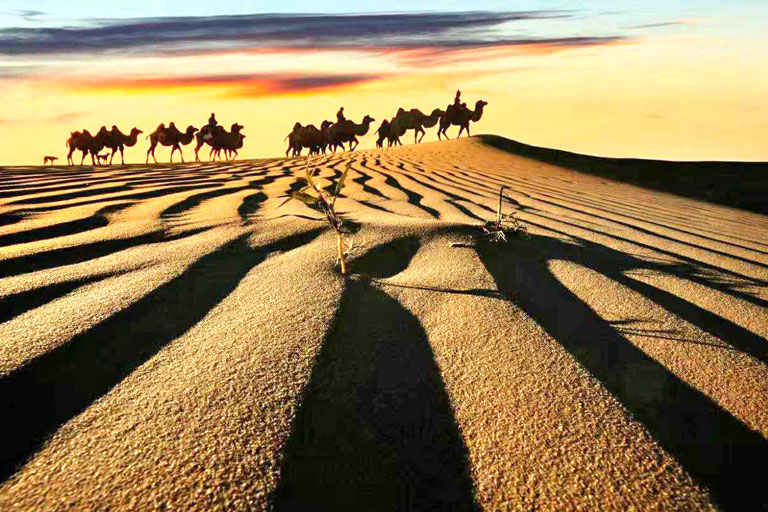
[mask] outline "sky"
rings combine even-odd
[[[66,159],[65,142],[71,131],[116,125],[126,133],[135,125],[147,134],[161,123],[201,127],[213,111],[222,125],[243,124],[246,136],[243,158],[274,157],[285,153],[285,136],[296,122],[319,124],[344,106],[347,117],[359,122],[366,113],[376,119],[360,148],[372,147],[380,120],[392,117],[399,107],[418,108],[427,113],[451,103],[457,88],[470,107],[479,99],[489,102],[480,121],[472,125],[472,134],[493,133],[531,144],[597,155],[688,160],[768,160],[768,2],[761,0],[700,1],[492,0],[424,2],[389,0],[383,12],[380,3],[321,2],[325,12],[317,12],[317,2],[286,0],[276,3],[219,0],[145,1],[39,0],[35,2],[4,0],[0,5],[0,164],[38,164],[46,154]],[[125,151],[128,162],[144,162],[147,141]],[[436,129],[428,129],[425,141],[436,140]],[[167,159],[168,149],[156,153]]]

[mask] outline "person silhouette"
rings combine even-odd
[[[337,123],[342,123],[340,122],[346,121],[346,119],[344,115],[344,107],[342,106],[337,113]]]
[[[208,125],[211,129],[212,131],[218,124],[218,123],[215,117],[215,113],[211,113],[211,115],[208,121]]]
[[[453,105],[457,107],[459,107],[461,104],[461,91],[459,90],[457,90]]]

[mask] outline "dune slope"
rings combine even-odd
[[[0,168],[0,413],[7,431],[0,441],[0,509],[328,509],[523,508],[749,509],[768,505],[759,469],[768,457],[768,216],[740,209],[668,193],[568,165],[508,152],[514,145],[487,138],[470,139],[323,157],[317,161],[325,185],[352,161],[339,211],[359,224],[346,281],[335,270],[335,238],[315,213],[296,201],[281,204],[304,169],[305,159],[100,168]],[[530,236],[499,245],[473,243],[479,225],[494,216],[501,185]]]

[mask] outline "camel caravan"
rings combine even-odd
[[[414,143],[421,143],[426,134],[425,129],[438,126],[437,139],[448,138],[447,129],[454,125],[460,128],[457,139],[465,130],[470,136],[470,123],[480,121],[487,102],[478,100],[473,111],[461,100],[461,91],[457,91],[454,102],[444,110],[436,108],[428,115],[415,108],[408,110],[400,108],[392,119],[383,120],[377,131],[376,148],[383,148],[385,140],[388,147],[403,145],[400,139],[409,130],[414,130]],[[145,163],[149,163],[150,156],[156,164],[155,152],[158,145],[171,148],[170,163],[178,150],[182,164],[184,160],[182,147],[195,142],[194,153],[196,162],[200,162],[199,152],[205,145],[209,146],[208,160],[224,159],[235,160],[246,136],[242,131],[244,126],[237,123],[232,124],[229,131],[220,126],[212,112],[207,124],[200,129],[190,125],[182,133],[172,121],[168,126],[161,124],[145,138],[150,142]],[[304,126],[298,121],[285,139],[288,143],[286,155],[299,156],[304,149],[308,149],[310,155],[341,151],[354,151],[359,143],[359,138],[367,135],[375,119],[369,115],[365,115],[359,124],[345,117],[344,107],[340,107],[335,122],[324,119],[319,128],[312,124]],[[66,144],[69,149],[67,157],[68,165],[74,165],[73,154],[77,151],[82,152],[81,166],[89,154],[93,165],[111,165],[118,150],[123,164],[125,147],[134,147],[142,130],[134,127],[127,136],[113,125],[110,131],[104,125],[94,136],[87,130],[72,132]],[[52,157],[46,157],[46,163],[53,163]],[[111,150],[111,153],[100,154],[104,149]]]
[[[446,131],[451,126],[460,126],[458,138],[466,129],[468,137],[470,133],[469,123],[479,121],[483,114],[483,109],[488,103],[482,100],[477,101],[474,110],[470,110],[461,100],[461,92],[457,91],[454,102],[444,110],[436,108],[428,116],[417,109],[405,110],[401,107],[391,120],[383,120],[377,131],[376,148],[383,148],[385,139],[388,147],[402,145],[400,138],[409,130],[414,130],[414,143],[419,144],[426,134],[425,129],[438,125],[438,139],[448,138]],[[285,138],[288,142],[286,156],[299,156],[304,148],[308,149],[310,154],[325,154],[329,149],[333,154],[338,150],[345,150],[345,142],[353,152],[359,142],[357,138],[367,134],[371,123],[375,120],[367,114],[359,124],[345,118],[342,107],[337,114],[336,124],[325,119],[319,128],[312,124],[304,126],[297,122],[292,131]]]

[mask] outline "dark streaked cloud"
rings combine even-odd
[[[220,50],[261,47],[278,48],[416,48],[425,46],[460,47],[523,43],[504,29],[503,25],[515,21],[569,17],[572,13],[556,11],[495,13],[484,12],[357,15],[296,15],[274,14],[236,16],[157,18],[122,20],[98,20],[85,27],[0,28],[0,55],[32,56],[43,54],[127,54],[183,51]],[[548,43],[547,38],[534,41]]]

